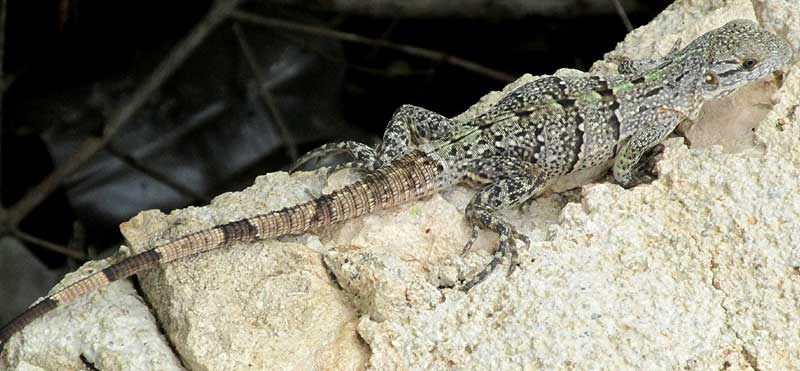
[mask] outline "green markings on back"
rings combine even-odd
[[[612,90],[615,95],[617,95],[621,92],[632,89],[636,85],[631,82],[626,82],[624,83],[613,87]]]
[[[656,70],[649,73],[644,76],[647,81],[659,81],[662,79],[663,75],[663,71],[661,70]]]
[[[639,85],[654,81],[662,81],[664,73],[664,71],[660,70],[654,70],[640,77],[623,83],[613,87],[612,90],[615,95],[619,93],[632,89]]]
[[[579,96],[577,100],[581,105],[588,106],[594,105],[602,101],[603,97],[599,92],[593,90]]]

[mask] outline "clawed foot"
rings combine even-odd
[[[472,229],[472,233],[470,238],[465,245],[462,250],[461,256],[463,257],[463,256],[467,254],[473,245],[478,236],[479,230],[480,229],[477,225],[473,225]]]
[[[645,154],[642,159],[632,173],[631,179],[626,182],[620,183],[621,187],[628,189],[643,184],[648,184],[658,178],[656,167],[658,161],[663,153],[664,147],[662,144],[658,144],[648,151]]]
[[[645,153],[644,158],[640,163],[639,167],[637,168],[637,172],[641,175],[650,177],[654,179],[657,178],[657,174],[656,167],[658,161],[661,157],[665,148],[663,144],[657,144],[651,149]]]
[[[487,265],[470,280],[461,286],[461,290],[468,291],[473,287],[484,281],[500,264],[503,258],[507,256],[511,259],[507,273],[507,277],[511,275],[519,264],[518,257],[519,256],[516,244],[521,243],[528,248],[530,244],[530,238],[513,230],[508,233],[508,237],[504,238],[502,234],[492,258]],[[471,238],[464,247],[462,255],[468,251],[472,246],[478,235],[478,227],[474,226]]]

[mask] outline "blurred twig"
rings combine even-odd
[[[33,209],[43,201],[70,175],[105,146],[115,133],[128,122],[128,121],[173,72],[183,63],[191,52],[204,40],[211,30],[227,17],[235,8],[241,0],[216,0],[207,14],[189,33],[184,39],[180,41],[160,63],[146,80],[140,84],[131,97],[114,111],[106,124],[100,137],[91,137],[86,139],[73,154],[8,210],[5,221],[7,225],[15,226]]]
[[[281,19],[265,17],[242,11],[237,10],[232,12],[232,18],[244,22],[256,24],[268,27],[290,30],[345,41],[386,48],[398,51],[415,56],[445,63],[504,82],[514,81],[514,77],[510,75],[462,58],[452,56],[442,52],[410,45],[396,43],[385,40],[366,37],[351,33],[315,26],[308,25]]]
[[[394,18],[381,35],[379,39],[385,41],[389,39],[396,28],[400,23],[398,19]],[[381,50],[381,47],[378,45],[376,45],[372,47],[372,49],[367,55],[367,59],[374,59],[378,54]]]
[[[333,56],[319,48],[308,44],[305,39],[287,34],[282,34],[275,37],[284,40],[327,61],[346,64],[347,68],[378,76],[385,77],[410,76],[419,75],[428,75],[433,74],[434,68],[427,67],[420,69],[409,69],[405,71],[397,71],[397,69],[368,67],[363,65],[356,64],[343,58]]]
[[[119,151],[114,146],[107,146],[106,151],[113,156],[124,163],[131,168],[171,188],[185,196],[193,199],[202,201],[205,203],[210,203],[211,197],[195,191],[172,179],[168,176],[148,167],[143,164],[133,156]]]
[[[633,29],[632,23],[630,21],[624,8],[620,2],[619,0],[611,0],[611,1],[614,6],[616,11],[621,19],[623,23],[626,28],[627,32],[631,32]]]
[[[18,229],[15,228],[11,230],[11,234],[23,241],[37,245],[46,249],[52,251],[81,260],[87,260],[86,255],[79,251],[73,250],[55,243],[48,241],[26,233]]]
[[[88,259],[94,259],[95,257],[92,250],[88,247],[87,241],[86,230],[81,222],[77,220],[73,222],[72,235],[66,247],[68,249],[74,251],[81,251],[86,253]]]
[[[272,116],[283,140],[284,140],[288,157],[294,162],[298,157],[298,151],[296,143],[293,136],[286,126],[278,106],[275,101],[274,97],[267,86],[261,69],[257,62],[251,47],[247,41],[239,24],[235,22],[232,27],[240,47],[258,86],[257,90],[265,106]]]

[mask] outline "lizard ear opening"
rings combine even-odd
[[[710,71],[705,73],[704,80],[704,84],[707,90],[708,89],[716,89],[719,85],[719,78],[717,74],[713,72]]]
[[[728,94],[734,90],[732,87],[724,85],[721,79],[720,75],[713,71],[707,71],[704,75],[702,85],[703,96],[706,98],[716,98],[724,96]]]

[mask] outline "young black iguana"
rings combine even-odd
[[[680,120],[695,118],[705,100],[726,95],[749,82],[759,79],[787,64],[793,55],[787,42],[765,31],[751,21],[735,20],[696,39],[682,49],[677,49],[660,59],[622,62],[619,76],[544,77],[520,86],[498,102],[492,109],[467,122],[457,122],[422,108],[406,105],[396,111],[377,150],[357,142],[344,142],[323,146],[302,157],[299,164],[336,152],[345,152],[353,157],[353,161],[339,166],[365,170],[367,174],[363,179],[334,192],[301,204],[193,233],[123,260],[39,301],[0,330],[0,346],[30,322],[86,293],[154,266],[210,250],[263,239],[302,233],[312,228],[328,225],[419,198],[464,181],[482,186],[466,208],[465,216],[476,232],[482,227],[500,235],[494,256],[485,268],[463,286],[467,289],[484,280],[507,255],[511,259],[509,274],[516,265],[516,242],[528,243],[527,239],[496,214],[497,210],[516,206],[539,194],[559,178],[583,169],[613,167],[613,178],[625,187],[634,185],[634,169],[642,156],[673,131]],[[465,251],[476,237],[474,232]]]

